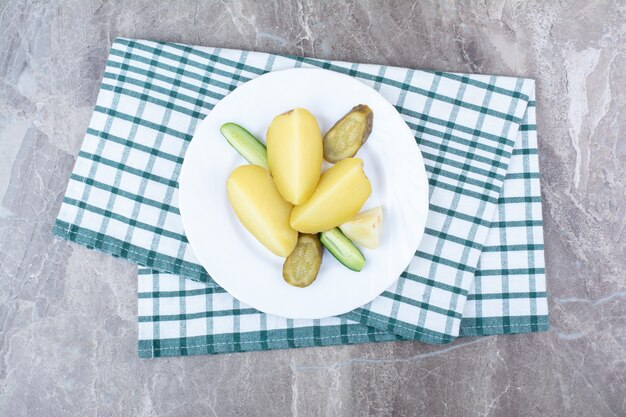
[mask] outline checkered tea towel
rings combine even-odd
[[[97,102],[53,230],[55,235],[139,264],[139,355],[145,357],[240,351],[404,339],[444,344],[460,336],[542,331],[548,328],[533,80],[516,78],[420,71],[400,68],[290,57],[253,52],[124,39],[116,39],[111,49]],[[184,235],[178,207],[177,180],[186,149],[199,122],[219,100],[242,83],[267,72],[294,67],[319,67],[347,74],[376,89],[396,107],[414,133],[429,175],[430,207],[424,239],[400,279],[374,301],[343,316],[317,320],[289,320],[263,314],[239,302],[214,283],[198,263]]]

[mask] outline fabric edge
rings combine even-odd
[[[215,285],[206,273],[203,268],[197,265],[174,259],[154,259],[149,256],[149,251],[130,244],[126,244],[108,236],[102,235],[66,222],[56,219],[52,227],[52,234],[57,237],[73,243],[79,244],[89,249],[110,255],[116,258],[120,258],[143,267],[148,267],[158,271],[176,274],[194,281],[202,282],[211,285]]]
[[[381,343],[404,340],[396,335],[382,332],[350,333],[321,336],[309,336],[310,328],[297,328],[287,332],[278,330],[279,336],[290,335],[290,337],[278,337],[274,338],[269,335],[264,335],[268,340],[246,340],[246,334],[213,336],[214,337],[200,336],[184,338],[149,340],[138,340],[138,358],[152,358],[176,356],[184,356],[261,351],[313,347],[321,347],[341,345],[352,345],[368,343]]]

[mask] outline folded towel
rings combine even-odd
[[[548,327],[533,80],[517,78],[419,71],[400,68],[280,56],[263,53],[120,39],[113,44],[94,111],[53,230],[55,235],[139,264],[139,354],[143,357],[238,351],[404,339],[412,339],[432,343],[447,343],[459,336],[543,331]],[[186,149],[198,123],[220,99],[242,83],[266,72],[295,67],[319,67],[347,74],[376,89],[396,107],[414,133],[424,159],[429,180],[430,206],[425,235],[410,265],[395,284],[370,303],[339,318],[316,320],[288,320],[260,313],[239,302],[214,283],[198,263],[185,238],[178,208],[177,179]]]

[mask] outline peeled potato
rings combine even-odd
[[[308,110],[301,108],[296,108],[274,118],[268,129],[266,138],[269,166],[277,188],[284,199],[295,205],[305,203],[314,192],[320,177],[323,160],[323,151],[322,134],[315,118]]]
[[[314,193],[306,203],[294,207],[291,216],[291,227],[303,233],[316,233],[331,229],[353,218],[360,210],[372,191],[370,183],[363,170],[363,161],[358,158],[346,158],[324,172]]]
[[[237,168],[232,172],[227,181],[227,195],[236,215],[245,228],[261,243],[269,250],[277,256],[286,257],[290,254],[296,245],[299,233],[290,226],[290,216],[293,206],[281,197],[268,170],[256,165],[244,165]]]
[[[351,220],[339,226],[340,230],[351,240],[356,243],[367,248],[374,249],[378,247],[380,243],[382,220],[383,222],[383,216],[382,207],[378,206],[378,207],[365,211],[359,214]]]

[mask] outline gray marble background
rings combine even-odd
[[[97,0],[56,2],[0,0],[0,415],[5,416],[288,416],[477,416],[626,416],[626,99],[626,1],[444,1],[440,2],[376,1],[221,2],[147,1],[104,2]],[[549,333],[464,339],[443,347],[409,342],[150,360],[137,359],[136,269],[133,265],[53,238],[50,230],[93,107],[108,48],[116,35],[440,70],[527,76],[538,81],[538,118],[544,206],[547,266],[552,328]]]

